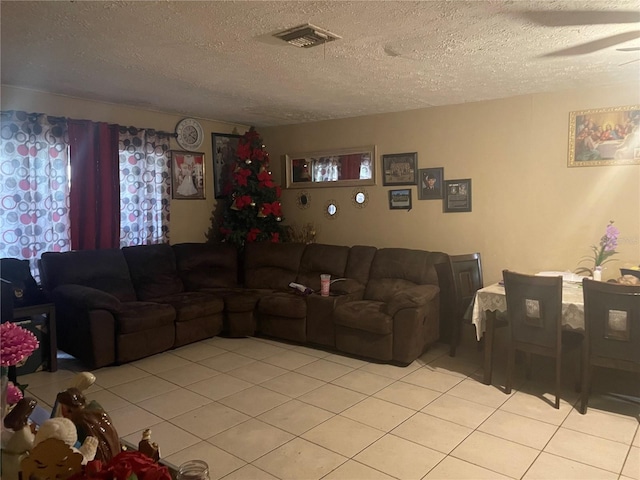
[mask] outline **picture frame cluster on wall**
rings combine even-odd
[[[383,186],[417,185],[418,200],[443,200],[443,213],[464,212],[472,212],[472,204],[471,179],[444,180],[444,167],[417,168],[417,152],[390,154],[382,155],[381,159],[383,174]],[[412,189],[407,188],[389,190],[389,209],[401,209],[410,210],[412,206]]]

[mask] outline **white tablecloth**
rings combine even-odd
[[[504,286],[496,283],[477,291],[474,300],[472,314],[472,322],[476,328],[477,339],[480,340],[486,329],[486,322],[485,311],[497,312],[507,312],[506,299]],[[563,282],[563,291],[562,324],[564,329],[584,331],[584,302],[582,284],[573,282]]]

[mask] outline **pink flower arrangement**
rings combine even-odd
[[[30,355],[40,345],[34,334],[12,322],[7,322],[0,325],[0,366],[5,367],[16,365]]]
[[[21,390],[15,385],[9,381],[7,386],[7,390],[6,395],[7,404],[12,405],[16,404],[23,398],[23,394]]]
[[[588,261],[594,264],[593,268],[582,267],[575,271],[577,273],[587,273],[591,275],[595,271],[596,267],[601,267],[613,259],[609,258],[619,252],[615,250],[618,244],[619,229],[613,225],[614,221],[612,219],[606,227],[605,234],[601,237],[598,245],[592,245],[593,256],[584,257],[581,263]]]

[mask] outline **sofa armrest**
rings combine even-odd
[[[399,310],[407,308],[418,308],[426,304],[436,298],[440,290],[437,286],[431,285],[417,285],[417,286],[402,290],[397,292],[385,306],[385,313],[393,317]]]
[[[361,292],[364,292],[365,288],[363,284],[356,280],[351,278],[345,278],[343,279],[338,279],[331,283],[330,290],[331,292],[336,294],[343,295]]]
[[[91,310],[103,309],[113,313],[117,313],[121,311],[122,305],[118,298],[104,291],[93,288],[75,284],[66,284],[58,287],[53,290],[52,295],[54,302],[63,302],[71,304],[76,308]]]

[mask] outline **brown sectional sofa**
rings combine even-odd
[[[285,243],[248,243],[241,256],[231,244],[185,243],[127,247],[120,250],[82,251],[43,254],[41,264],[43,287],[56,304],[59,348],[78,358],[92,368],[128,362],[222,333],[236,336],[256,334],[338,351],[379,361],[405,365],[414,360],[439,338],[440,325],[448,325],[453,297],[451,267],[448,254],[396,248]],[[319,292],[321,272],[332,275],[331,296],[323,297],[318,294],[300,295],[287,285],[291,282],[301,283]]]

